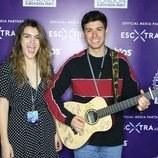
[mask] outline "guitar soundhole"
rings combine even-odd
[[[98,122],[98,118],[97,114],[95,110],[91,109],[92,110],[89,110],[86,112],[85,119],[88,124],[93,125],[91,124],[96,124]]]

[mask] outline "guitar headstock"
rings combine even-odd
[[[148,89],[149,89],[149,92],[152,100],[156,99],[154,98],[157,97],[158,97],[158,89],[151,90],[150,86]]]

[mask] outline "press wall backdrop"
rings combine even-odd
[[[158,88],[158,0],[77,0],[10,0],[0,0],[0,63],[2,63],[9,55],[12,49],[14,36],[15,36],[15,31],[19,24],[25,19],[32,18],[40,22],[44,27],[52,47],[52,62],[56,72],[65,60],[75,53],[76,53],[87,47],[83,37],[80,25],[80,21],[85,13],[91,10],[98,10],[104,13],[108,19],[108,30],[106,40],[106,45],[116,50],[121,52],[127,56],[132,67],[137,77],[139,85],[146,92],[150,86],[152,90]],[[125,134],[123,154],[123,158],[158,158],[158,98],[151,101],[151,105],[149,109],[142,113],[137,113],[129,109],[125,111],[124,115],[125,123],[124,128]],[[73,158],[73,152],[65,147],[60,153],[60,158]],[[69,99],[69,94],[67,94],[65,99]]]

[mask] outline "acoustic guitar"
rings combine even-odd
[[[56,120],[56,124],[59,134],[60,137],[63,143],[67,148],[72,149],[76,149],[80,147],[85,144],[92,134],[99,131],[105,131],[109,130],[112,126],[112,123],[111,114],[113,114],[123,110],[129,108],[138,104],[138,98],[142,96],[142,94],[118,103],[108,106],[104,98],[100,97],[96,97],[87,103],[83,104],[78,102],[70,101],[64,103],[64,107],[72,113],[79,116],[83,117],[85,119],[85,123],[84,128],[83,130],[77,133],[75,130],[68,126]],[[144,93],[143,96],[144,96],[148,99],[154,99],[157,95],[158,97],[158,89],[152,90],[149,87],[149,92]]]

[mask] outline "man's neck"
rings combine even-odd
[[[89,48],[88,49],[88,53],[95,57],[103,57],[104,56],[106,51],[106,47],[105,46],[103,47],[95,49]]]

